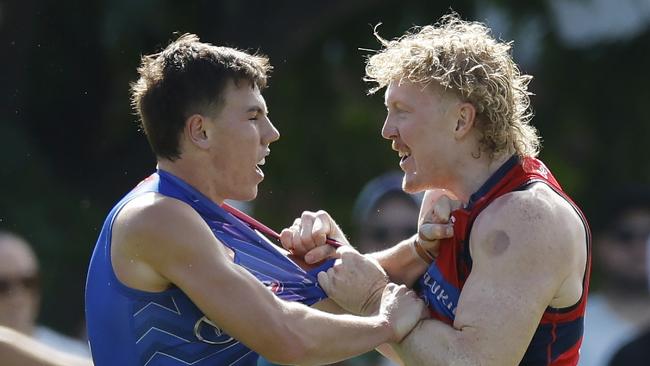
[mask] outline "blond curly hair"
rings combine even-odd
[[[479,153],[486,152],[492,157],[505,153],[515,153],[521,156],[535,156],[539,153],[540,141],[537,131],[530,123],[532,115],[527,87],[532,77],[521,73],[511,56],[511,42],[501,42],[492,37],[490,30],[481,23],[461,20],[456,12],[444,16],[434,25],[414,28],[402,37],[389,41],[379,36],[375,27],[375,36],[384,47],[367,59],[365,81],[378,83],[368,91],[372,94],[385,87],[392,81],[406,81],[428,85],[433,82],[456,93],[460,98],[473,104],[477,112],[477,127],[482,134]]]

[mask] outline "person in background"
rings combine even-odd
[[[359,236],[353,242],[358,250],[362,253],[370,253],[386,249],[399,242],[410,237],[417,232],[417,225],[418,215],[423,194],[410,194],[403,191],[401,186],[403,174],[397,171],[392,171],[381,175],[371,180],[364,186],[356,200],[353,209],[353,220]]]
[[[614,355],[608,364],[608,366],[647,366],[650,359],[650,328],[647,328],[642,334],[620,348]]]
[[[14,233],[6,231],[0,231],[0,325],[11,328],[44,344],[61,351],[84,357],[90,357],[88,345],[83,342],[61,334],[47,327],[36,324],[41,300],[40,275],[38,260],[31,246],[25,239]]]
[[[650,294],[648,287],[647,241],[650,237],[650,189],[646,186],[636,185],[621,187],[604,196],[606,200],[601,209],[602,222],[594,235],[595,265],[600,267],[602,275],[599,289],[590,296],[587,307],[584,338],[581,351],[581,366],[606,366],[618,348],[639,334],[641,330],[650,327]]]
[[[398,243],[413,236],[417,231],[418,217],[423,193],[413,194],[406,193],[402,189],[402,178],[403,174],[398,171],[389,171],[374,178],[366,183],[355,200],[352,213],[353,222],[358,236],[351,242],[360,253],[373,253],[389,248]],[[340,362],[336,366],[383,366],[396,365],[390,360],[373,351],[357,357]]]

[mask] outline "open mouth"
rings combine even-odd
[[[402,151],[398,151],[398,154],[400,158],[400,162],[404,162],[406,160],[411,156],[410,152]]]
[[[255,167],[257,172],[261,175],[263,176],[264,175],[262,170],[261,167],[262,166],[265,164],[265,157],[262,158],[262,159],[257,162]]]

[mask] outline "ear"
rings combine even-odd
[[[464,102],[458,105],[458,112],[456,126],[454,133],[456,139],[460,139],[467,135],[475,124],[476,120],[476,109],[470,102]]]
[[[209,147],[208,136],[206,130],[207,118],[199,114],[195,114],[187,118],[186,123],[185,132],[189,139],[191,143],[200,148],[205,149]]]

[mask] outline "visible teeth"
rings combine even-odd
[[[264,165],[265,163],[265,157],[261,159],[257,164],[258,165]]]
[[[411,156],[410,155],[410,153],[401,151],[399,151],[398,154],[400,158],[405,157]]]

